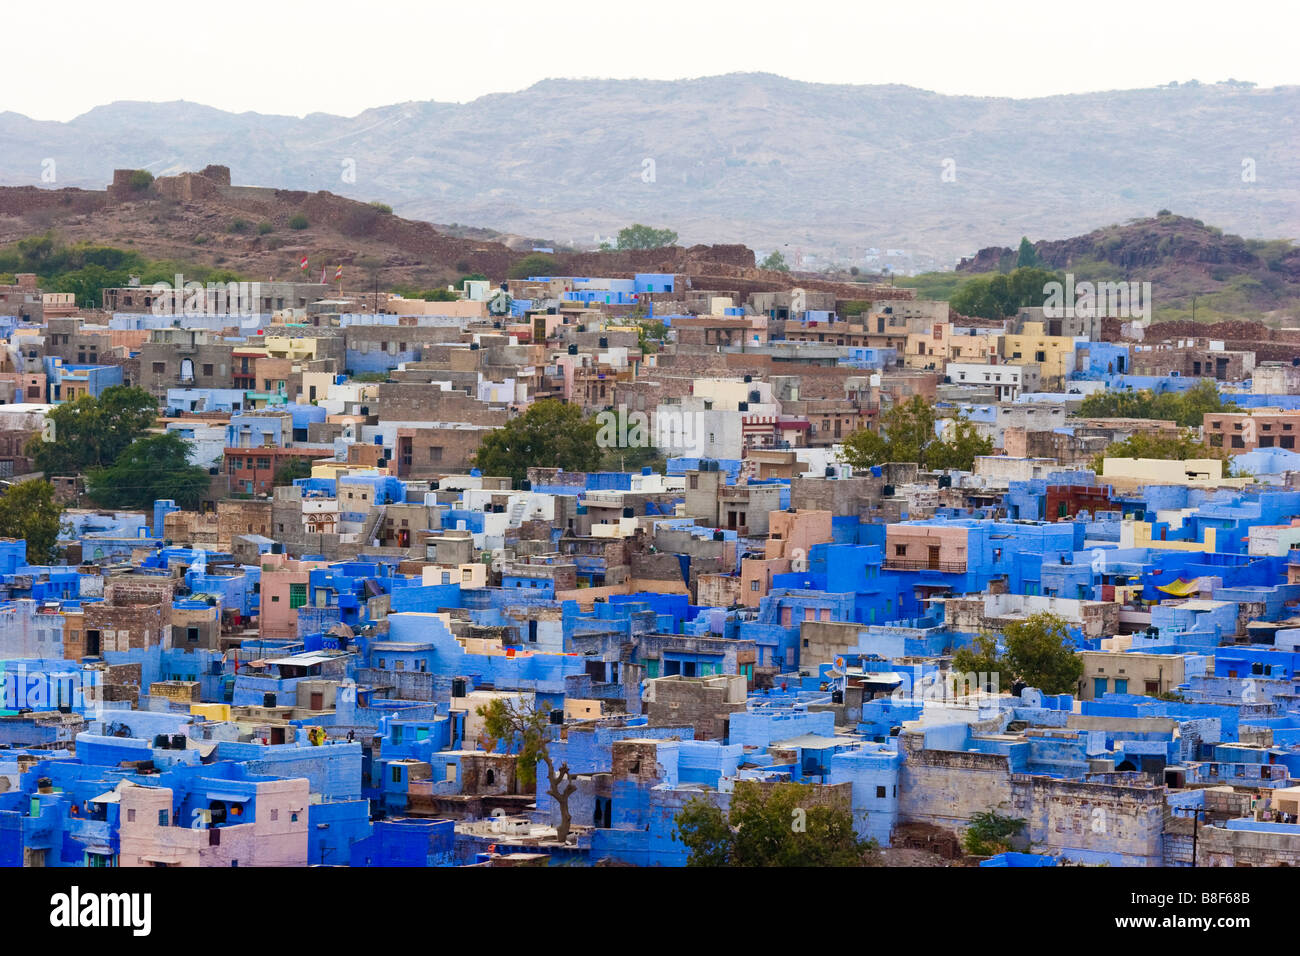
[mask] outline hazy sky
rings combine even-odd
[[[1161,85],[1172,80],[1251,80],[1263,86],[1300,84],[1300,0],[1176,0],[1103,0],[1021,3],[950,0],[550,0],[455,2],[448,0],[318,0],[314,3],[239,0],[203,5],[166,0],[135,0],[129,5],[77,2],[5,6],[5,34],[10,37],[1,107],[40,119],[66,120],[110,100],[189,100],[229,110],[300,115],[319,111],[352,116],[369,107],[411,100],[468,101],[484,94],[519,90],[547,77],[684,78],[742,71],[772,72],[806,81],[861,84],[900,83],[944,93],[1022,97]]]

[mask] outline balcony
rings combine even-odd
[[[885,559],[883,566],[886,570],[907,571],[921,571],[928,570],[949,573],[964,573],[968,570],[965,562],[946,562],[934,560],[918,560],[892,557]]]

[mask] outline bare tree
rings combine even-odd
[[[572,821],[568,800],[577,789],[567,763],[563,760],[557,768],[549,751],[548,717],[531,706],[522,706],[502,698],[496,698],[476,710],[485,719],[485,729],[491,745],[484,748],[491,752],[497,740],[502,740],[507,750],[514,741],[521,743],[517,759],[517,780],[525,787],[535,787],[538,762],[546,766],[548,788],[545,792],[554,799],[560,812],[560,822],[557,828],[557,840],[566,842]]]

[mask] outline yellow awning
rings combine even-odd
[[[1157,590],[1161,591],[1168,594],[1180,597],[1185,597],[1190,595],[1199,591],[1201,578],[1199,577],[1190,581],[1186,581],[1179,579],[1166,585],[1157,586]]]

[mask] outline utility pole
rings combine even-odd
[[[1197,867],[1197,856],[1199,817],[1205,808],[1193,808],[1194,823],[1192,853],[1192,858],[1191,865],[1193,868]]]

